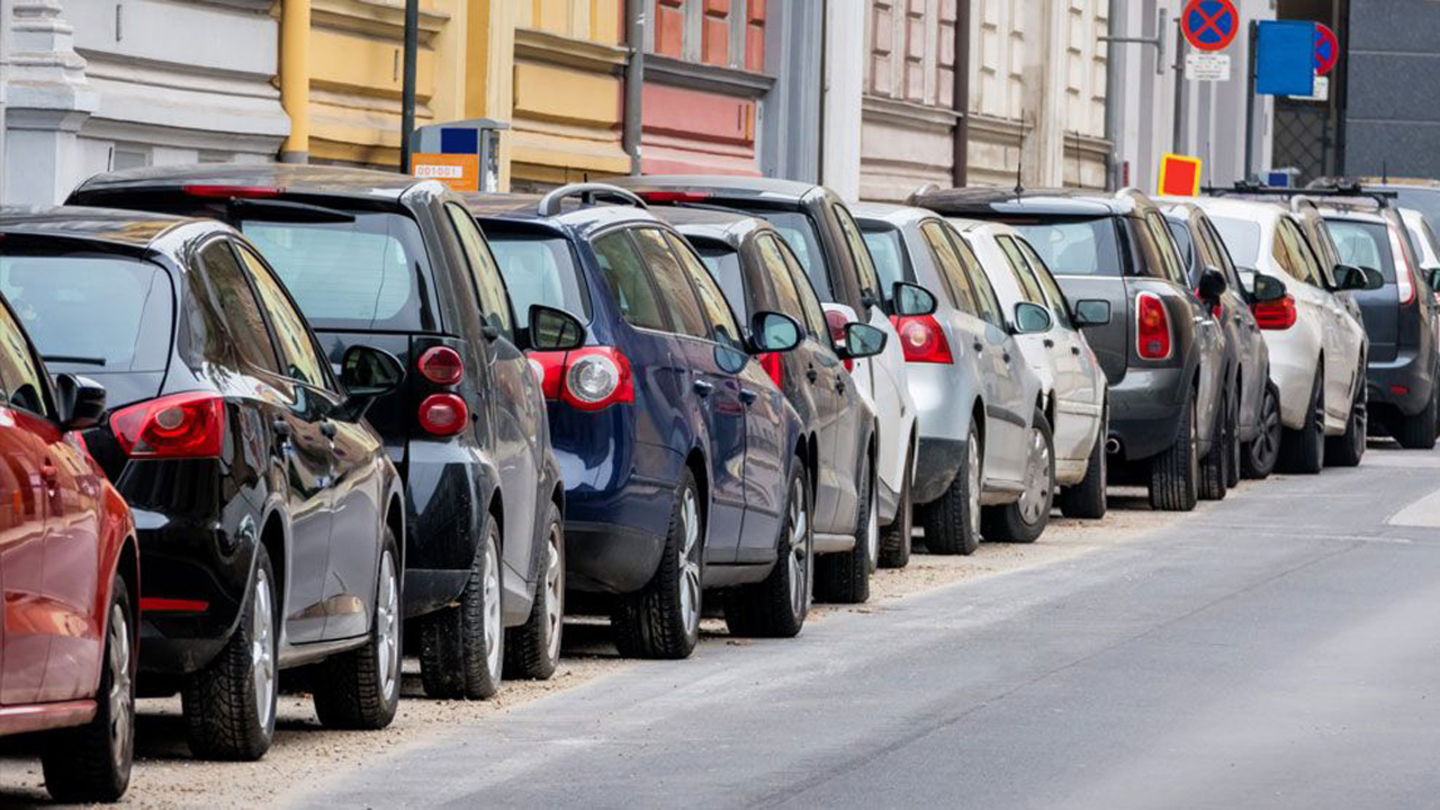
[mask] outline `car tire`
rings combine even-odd
[[[1052,433],[1049,421],[1043,412],[1037,409],[1033,415],[1030,441],[1028,445],[1024,490],[1016,502],[982,509],[983,537],[989,541],[1020,543],[1032,543],[1042,535],[1048,524],[1055,495],[1055,458]]]
[[[811,602],[813,579],[814,542],[810,495],[803,468],[797,458],[788,489],[785,515],[777,545],[777,559],[769,575],[761,582],[728,589],[724,604],[725,619],[732,635],[777,638],[789,638],[798,635],[803,627]]]
[[[1198,433],[1196,404],[1192,393],[1181,407],[1180,435],[1172,445],[1152,460],[1149,488],[1149,500],[1152,508],[1161,511],[1190,511],[1194,509],[1198,500],[1200,465],[1197,451]]]
[[[1432,385],[1432,394],[1423,410],[1412,416],[1402,416],[1394,420],[1393,436],[1403,449],[1427,450],[1435,448],[1437,440],[1437,416],[1440,416],[1440,377]]]
[[[927,506],[923,513],[923,524],[926,547],[932,554],[951,555],[971,555],[978,547],[981,536],[981,513],[980,500],[983,477],[983,444],[977,427],[972,421],[957,474],[940,498]]]
[[[1055,499],[1064,517],[1093,520],[1104,518],[1107,511],[1108,463],[1104,445],[1108,434],[1108,412],[1102,415],[1095,442],[1090,452],[1085,476],[1078,484],[1062,489]]]
[[[240,619],[228,642],[212,662],[187,680],[181,693],[189,747],[197,759],[240,761],[252,761],[261,758],[273,743],[278,689],[277,644],[283,610],[271,562],[264,545],[258,545],[250,591],[242,607]]]
[[[700,493],[688,468],[677,487],[665,544],[657,571],[642,589],[619,598],[612,619],[612,628],[618,652],[624,657],[658,659],[683,659],[690,655],[698,641],[703,591],[703,551],[705,532]]]
[[[1321,471],[1324,461],[1324,411],[1322,381],[1323,369],[1318,371],[1312,387],[1305,423],[1297,430],[1284,429],[1278,467],[1286,472],[1304,474],[1315,474]]]
[[[1345,467],[1354,467],[1360,464],[1366,449],[1368,427],[1367,386],[1361,379],[1356,386],[1349,415],[1347,419],[1345,433],[1336,437],[1326,437],[1324,459],[1326,466]]]
[[[493,517],[487,514],[482,542],[477,549],[465,585],[458,598],[459,604],[425,616],[418,620],[421,674],[424,691],[431,698],[472,700],[489,698],[497,692],[501,683],[504,640],[498,523]]]
[[[1230,409],[1231,394],[1227,391],[1222,397],[1221,407],[1217,410],[1215,423],[1212,432],[1212,445],[1210,450],[1201,461],[1198,493],[1200,500],[1222,501],[1227,493],[1228,463],[1230,457],[1229,440],[1230,427],[1227,419]]]
[[[914,508],[911,502],[911,496],[913,485],[915,457],[913,449],[907,452],[895,520],[888,526],[881,530],[878,559],[878,567],[890,569],[902,569],[907,566],[911,556],[914,519]]]
[[[71,803],[114,802],[123,796],[128,787],[134,756],[135,699],[134,685],[138,659],[135,614],[126,583],[117,575],[112,584],[100,681],[96,697],[96,715],[84,726],[55,732],[48,736],[41,758],[46,789],[57,802]]]
[[[1273,471],[1277,462],[1283,434],[1283,428],[1280,415],[1278,388],[1272,383],[1267,382],[1258,418],[1258,433],[1255,439],[1245,444],[1241,453],[1241,473],[1245,479],[1260,480],[1267,478]]]
[[[398,543],[389,527],[384,530],[370,637],[363,647],[330,657],[316,666],[312,689],[314,705],[320,723],[328,728],[374,730],[388,727],[394,719],[400,698],[402,645],[403,605]]]
[[[879,549],[879,534],[876,472],[873,461],[868,454],[859,497],[860,508],[854,533],[856,542],[850,551],[820,555],[815,558],[814,589],[815,600],[821,602],[847,604],[865,603],[869,598],[872,564]]]
[[[558,668],[563,630],[565,578],[565,542],[563,520],[558,506],[552,502],[547,505],[545,540],[545,554],[530,615],[524,625],[508,630],[505,648],[504,678],[548,680]]]

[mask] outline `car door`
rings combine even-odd
[[[1050,352],[1055,370],[1055,393],[1057,400],[1057,422],[1061,419],[1060,412],[1079,426],[1071,435],[1093,438],[1101,420],[1104,398],[1103,372],[1099,368],[1082,335],[1072,322],[1068,303],[1048,267],[1027,241],[1020,237],[1015,242],[1027,266],[1021,269],[1038,287],[1042,294],[1042,304],[1048,307],[1054,324],[1045,337],[1053,342]],[[1075,449],[1081,453],[1088,452],[1088,443]],[[1051,426],[1058,434],[1059,426]]]
[[[1223,240],[1205,215],[1198,215],[1198,228],[1200,241],[1205,244],[1218,269],[1226,279],[1226,289],[1222,297],[1220,317],[1227,323],[1227,339],[1235,342],[1235,354],[1240,364],[1240,400],[1238,408],[1243,435],[1247,436],[1260,411],[1268,378],[1268,354],[1256,320],[1245,298],[1240,278]]]
[[[1329,423],[1341,422],[1349,410],[1359,351],[1358,340],[1347,322],[1351,318],[1338,298],[1326,289],[1319,263],[1297,225],[1289,217],[1281,217],[1279,228],[1285,249],[1291,256],[1290,261],[1300,278],[1305,295],[1314,302],[1312,306],[1319,313],[1323,329],[1322,343],[1326,359],[1324,371],[1324,406]]]

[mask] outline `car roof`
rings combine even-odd
[[[539,212],[539,206],[545,195],[538,194],[484,193],[463,193],[461,197],[474,217],[484,220],[497,220],[556,231],[570,231],[582,236],[617,225],[636,222],[655,223],[662,221],[644,207],[606,202],[584,203],[575,198],[562,198],[560,212],[552,215],[544,215]]]
[[[1125,189],[1111,194],[1101,191],[1071,188],[1008,189],[1001,187],[964,187],[924,192],[913,195],[909,201],[913,205],[928,208],[947,215],[1030,214],[1068,216],[1101,216],[1131,213],[1138,207],[1151,205],[1147,197],[1137,190]]]
[[[127,248],[137,252],[148,248],[170,230],[203,220],[137,211],[73,206],[62,206],[50,208],[0,208],[0,233],[75,240]]]
[[[712,239],[738,247],[748,235],[761,231],[774,230],[768,222],[761,218],[729,210],[700,207],[686,207],[666,206],[657,208],[654,212],[659,218],[669,223],[686,236]]]
[[[158,166],[136,168],[97,175],[82,183],[76,191],[122,190],[129,188],[181,187],[188,185],[199,185],[277,188],[288,194],[334,196],[373,199],[397,200],[413,187],[424,184],[442,185],[437,181],[414,178],[403,174],[337,166],[274,163],[254,164],[214,164]]]
[[[914,206],[885,203],[862,202],[848,206],[851,212],[862,224],[867,221],[874,222],[884,222],[899,227],[916,224],[928,219],[941,216],[930,209]]]
[[[1287,213],[1287,209],[1279,203],[1274,201],[1250,199],[1241,199],[1230,197],[1201,197],[1193,202],[1212,217],[1217,216],[1242,219],[1260,217],[1266,218],[1265,224],[1272,222],[1276,216]]]
[[[734,193],[734,196],[754,196],[777,201],[797,202],[820,186],[806,182],[757,176],[735,175],[713,175],[693,174],[689,175],[647,175],[635,177],[614,178],[606,181],[624,188],[690,188]]]

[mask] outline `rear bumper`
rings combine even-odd
[[[1435,382],[1430,364],[1423,362],[1416,351],[1408,349],[1399,352],[1394,360],[1382,362],[1373,360],[1368,363],[1367,372],[1368,402],[1372,405],[1388,405],[1398,410],[1402,415],[1409,416],[1419,413],[1430,400]]]
[[[1109,438],[1118,440],[1123,461],[1139,461],[1158,455],[1174,443],[1181,429],[1182,403],[1189,394],[1189,376],[1184,368],[1142,368],[1130,367],[1122,380],[1110,389]]]
[[[919,443],[919,450],[912,492],[912,502],[916,504],[927,504],[941,497],[954,480],[965,457],[966,448],[964,440],[921,436]]]

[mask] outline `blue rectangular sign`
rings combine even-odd
[[[1259,21],[1257,27],[1255,93],[1260,94],[1300,96],[1308,96],[1313,93],[1315,38],[1315,30],[1313,22],[1297,21]]]

